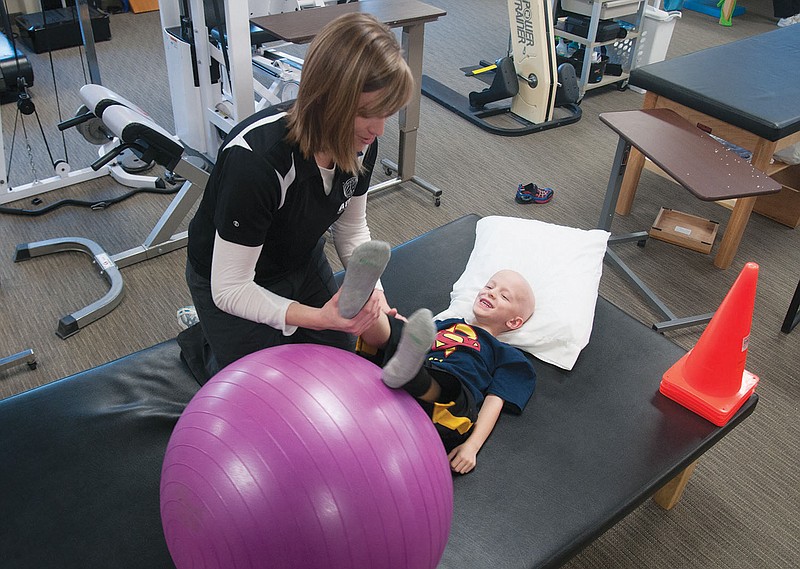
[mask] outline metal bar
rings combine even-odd
[[[118,268],[107,253],[95,242],[88,239],[76,237],[65,237],[17,245],[14,262],[18,262],[49,254],[67,251],[77,251],[85,253],[93,257],[93,261],[101,276],[105,278],[110,286],[109,291],[100,299],[77,311],[62,317],[59,322],[56,334],[63,339],[75,334],[82,328],[107,314],[117,306],[121,301],[124,288],[123,280]]]
[[[649,305],[660,313],[665,318],[669,320],[673,320],[677,317],[640,278],[626,265],[616,253],[609,249],[606,251],[605,260],[622,273],[625,278],[635,287],[639,290],[642,295]]]
[[[36,369],[36,358],[32,349],[28,349],[21,352],[6,357],[0,358],[0,372],[24,363],[27,364],[30,369]]]
[[[624,138],[619,137],[612,168],[598,224],[598,228],[610,231],[615,211],[617,201],[619,197],[622,180],[624,176],[627,156],[631,145]]]
[[[87,65],[89,73],[90,83],[101,85],[102,84],[95,46],[95,42],[88,5],[88,0],[76,0],[76,6],[78,11],[80,28],[84,47],[86,55]]]

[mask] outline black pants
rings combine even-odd
[[[786,18],[800,13],[800,0],[773,0],[773,4],[774,16],[777,18]],[[776,46],[776,49],[780,49],[780,46]]]
[[[312,343],[329,345],[352,351],[355,346],[355,337],[344,332],[330,331],[317,331],[300,328],[291,336],[284,336],[281,331],[266,325],[232,315],[219,309],[212,299],[210,280],[197,273],[187,261],[186,273],[187,283],[201,323],[183,331],[178,337],[182,356],[201,385],[205,383],[222,368],[246,355],[271,346],[293,343]],[[324,252],[324,239],[320,239],[307,264],[272,282],[266,287],[274,293],[312,307],[321,308],[336,292],[338,288]]]
[[[418,403],[426,412],[433,422],[447,452],[466,441],[477,418],[478,410],[471,392],[459,379],[448,373],[432,366],[426,361],[413,379],[404,385],[403,389],[416,398]],[[381,358],[384,366],[395,352],[401,336],[404,323],[400,320],[391,318],[390,322],[391,334]],[[419,398],[426,393],[434,380],[441,388],[442,395],[435,404]]]

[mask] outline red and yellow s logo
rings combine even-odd
[[[458,323],[439,331],[433,343],[432,349],[435,351],[444,351],[444,357],[448,357],[454,350],[461,348],[470,348],[480,352],[480,344],[477,339],[478,337],[474,329],[466,323]]]

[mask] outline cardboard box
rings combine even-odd
[[[696,216],[667,208],[662,207],[659,212],[654,223],[649,232],[650,237],[677,245],[706,254],[710,253],[719,227],[719,223]]]
[[[787,226],[794,228],[800,226],[800,165],[793,165],[770,175],[771,178],[783,185],[781,191],[775,194],[757,197],[754,207],[754,211]]]

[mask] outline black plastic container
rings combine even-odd
[[[588,38],[588,34],[590,22],[590,18],[578,15],[569,15],[564,22],[564,31],[580,36],[584,38]],[[597,33],[594,41],[600,42],[609,41],[619,37],[621,28],[619,22],[612,20],[599,20]]]

